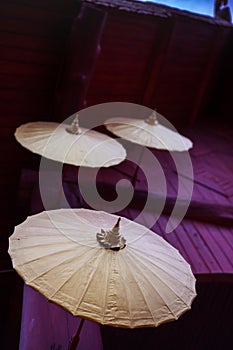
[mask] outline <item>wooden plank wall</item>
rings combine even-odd
[[[133,102],[138,103],[142,102],[142,98],[147,81],[148,75],[146,74],[147,68],[149,74],[151,62],[151,54],[154,53],[157,42],[160,41],[159,37],[160,25],[163,26],[163,22],[160,18],[155,21],[154,17],[150,16],[146,17],[146,27],[145,24],[145,17],[138,14],[108,10],[108,16],[106,25],[101,44],[102,48],[99,59],[96,66],[94,76],[88,94],[88,104],[93,104],[112,101]]]
[[[233,88],[232,84],[233,78],[233,45],[229,44],[221,61],[221,66],[218,70],[222,73],[218,75],[217,84],[214,85],[208,106],[205,110],[205,115],[208,121],[210,116],[214,116],[217,123],[221,125],[225,124],[225,126],[233,125],[233,117],[232,119],[233,111],[233,102],[232,104]],[[229,43],[233,43],[233,31],[231,31],[229,35]]]
[[[23,123],[40,119],[46,120],[51,119],[51,104],[57,77],[57,73],[66,38],[71,22],[79,7],[78,1],[72,0],[51,0],[47,1],[33,0],[9,0],[0,2],[0,142],[1,153],[0,158],[1,169],[0,174],[0,202],[1,220],[0,243],[0,330],[0,349],[18,349],[19,334],[20,330],[22,283],[17,274],[11,270],[11,262],[7,252],[8,248],[8,236],[13,233],[14,226],[17,222],[17,214],[16,210],[17,192],[20,170],[26,164],[33,166],[35,159],[16,142],[13,135],[16,127]]]
[[[57,1],[53,0],[44,2],[38,0],[28,1],[10,0],[0,3],[0,123],[1,127],[0,138],[1,155],[0,157],[1,167],[0,186],[1,190],[0,207],[2,216],[1,225],[1,240],[0,248],[1,256],[0,267],[4,268],[10,263],[7,254],[7,238],[14,226],[14,207],[16,192],[20,169],[24,163],[31,162],[32,157],[23,150],[16,142],[13,135],[16,127],[28,121],[43,120],[51,119],[51,103],[54,92],[60,61],[64,45],[71,21],[77,11],[77,2],[73,0],[66,1],[62,0]]]
[[[221,70],[221,58],[227,47],[232,29],[229,25],[220,25],[213,20],[195,16],[188,16],[182,12],[153,15],[124,11],[118,8],[110,8],[108,12],[108,18],[105,31],[102,40],[102,51],[98,60],[93,79],[90,87],[87,101],[89,105],[113,101],[124,101],[142,104],[152,108],[155,108],[177,126],[193,122],[199,117],[208,102]]]

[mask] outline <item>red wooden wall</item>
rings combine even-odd
[[[35,0],[9,0],[0,2],[0,147],[1,151],[0,158],[1,169],[0,174],[0,207],[1,217],[0,250],[0,344],[1,349],[18,349],[21,302],[21,282],[16,274],[11,271],[11,263],[7,252],[8,248],[8,237],[12,234],[17,216],[16,208],[17,192],[20,170],[25,164],[32,165],[33,157],[19,146],[14,139],[14,132],[16,127],[23,123],[40,119],[46,120],[51,119],[51,104],[54,92],[60,60],[64,50],[64,46],[71,22],[76,14],[79,3],[74,0],[51,0],[47,1]]]
[[[58,73],[59,65],[70,23],[77,11],[77,5],[75,1],[52,0],[44,2],[36,0],[30,1],[23,1],[13,0],[5,2],[1,1],[0,6],[0,111],[1,136],[0,141],[1,153],[0,157],[1,167],[0,186],[1,190],[0,205],[2,217],[1,224],[1,241],[0,250],[3,255],[0,264],[2,269],[9,262],[6,254],[7,242],[3,237],[7,237],[12,230],[14,223],[14,212],[19,171],[23,164],[31,159],[27,155],[16,142],[14,138],[14,132],[16,127],[25,122],[30,121],[51,119],[51,105]]]
[[[95,74],[90,87],[87,101],[91,105],[99,103],[114,101],[124,101],[142,104],[152,108],[156,107],[158,111],[176,125],[182,125],[194,122],[203,112],[208,104],[218,77],[222,72],[222,56],[229,44],[232,28],[229,24],[219,25],[215,20],[208,17],[192,15],[178,11],[159,11],[152,14],[138,12],[138,4],[134,11],[127,11],[116,6],[107,10],[108,18],[105,31],[102,40],[102,50],[95,70]],[[107,3],[99,0],[98,4]],[[146,3],[141,7],[145,9]],[[119,0],[114,3],[121,3]]]

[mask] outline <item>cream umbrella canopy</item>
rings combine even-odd
[[[10,238],[9,253],[13,262],[13,266],[26,283],[37,290],[48,299],[58,304],[73,314],[106,325],[131,328],[142,327],[154,327],[166,322],[175,320],[190,308],[195,295],[195,279],[189,266],[179,252],[158,235],[141,225],[122,217],[100,211],[94,211],[86,209],[60,209],[44,212],[27,218],[25,222],[17,226],[13,234]]]
[[[54,123],[55,122],[32,122],[21,125],[20,127],[16,129],[15,136],[16,140],[24,147],[34,153],[41,155],[46,158],[64,163],[78,166],[97,167],[107,167],[118,164],[126,158],[126,151],[120,143],[113,139],[99,132],[81,127],[79,127],[78,115],[77,114],[71,125]]]
[[[122,118],[123,117],[112,118],[105,121],[105,125],[107,129],[116,135],[122,138],[132,142],[140,145],[158,149],[162,150],[175,151],[185,151],[189,150],[192,146],[192,142],[187,138],[181,135],[177,132],[170,129],[162,125],[158,120],[156,111],[153,111],[151,115],[146,119]]]

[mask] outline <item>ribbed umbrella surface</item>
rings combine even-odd
[[[107,167],[118,164],[126,158],[126,152],[123,146],[118,142],[110,137],[99,132],[81,127],[78,134],[66,131],[69,129],[69,125],[50,122],[31,122],[22,125],[16,129],[15,136],[16,140],[24,147],[32,152],[40,155],[46,158],[64,163],[78,166],[97,167]]]
[[[175,248],[158,235],[141,225],[122,217],[119,230],[125,244],[124,249],[107,249],[97,240],[97,236],[109,231],[116,223],[118,216],[104,212],[85,209],[58,209],[41,213],[27,218],[22,224],[18,225],[10,238],[9,253],[13,262],[13,266],[26,283],[37,290],[48,299],[58,304],[73,314],[106,325],[131,328],[140,327],[153,327],[169,321],[175,320],[190,308],[195,295],[195,280],[189,265]]]
[[[163,125],[156,120],[158,119],[149,118],[145,120],[143,119],[139,119],[118,117],[106,120],[104,124],[105,124],[106,128],[114,134],[124,139],[140,145],[162,150],[173,151],[186,151],[193,147],[192,141],[177,132]]]

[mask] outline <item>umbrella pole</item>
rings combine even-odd
[[[68,350],[76,350],[77,346],[79,342],[80,336],[81,331],[85,320],[82,318],[77,330],[74,336],[73,337],[71,342],[68,348]]]
[[[137,178],[138,172],[140,168],[141,163],[144,153],[144,147],[141,152],[138,160],[138,165],[137,163],[136,168],[132,177],[132,180],[131,181],[134,188],[137,180]]]
[[[132,176],[129,174],[119,169],[117,169],[117,166],[114,166],[115,170],[122,174],[130,178],[131,176],[131,180],[133,187],[134,187],[137,180],[137,177],[141,162],[144,152],[144,148],[141,152],[138,160],[138,165],[137,163],[136,168],[133,174],[133,176]]]
[[[79,175],[80,165],[78,168],[78,174],[77,178],[78,178],[77,184],[77,188],[79,201],[81,208],[84,208],[84,199],[81,192],[79,182]]]

